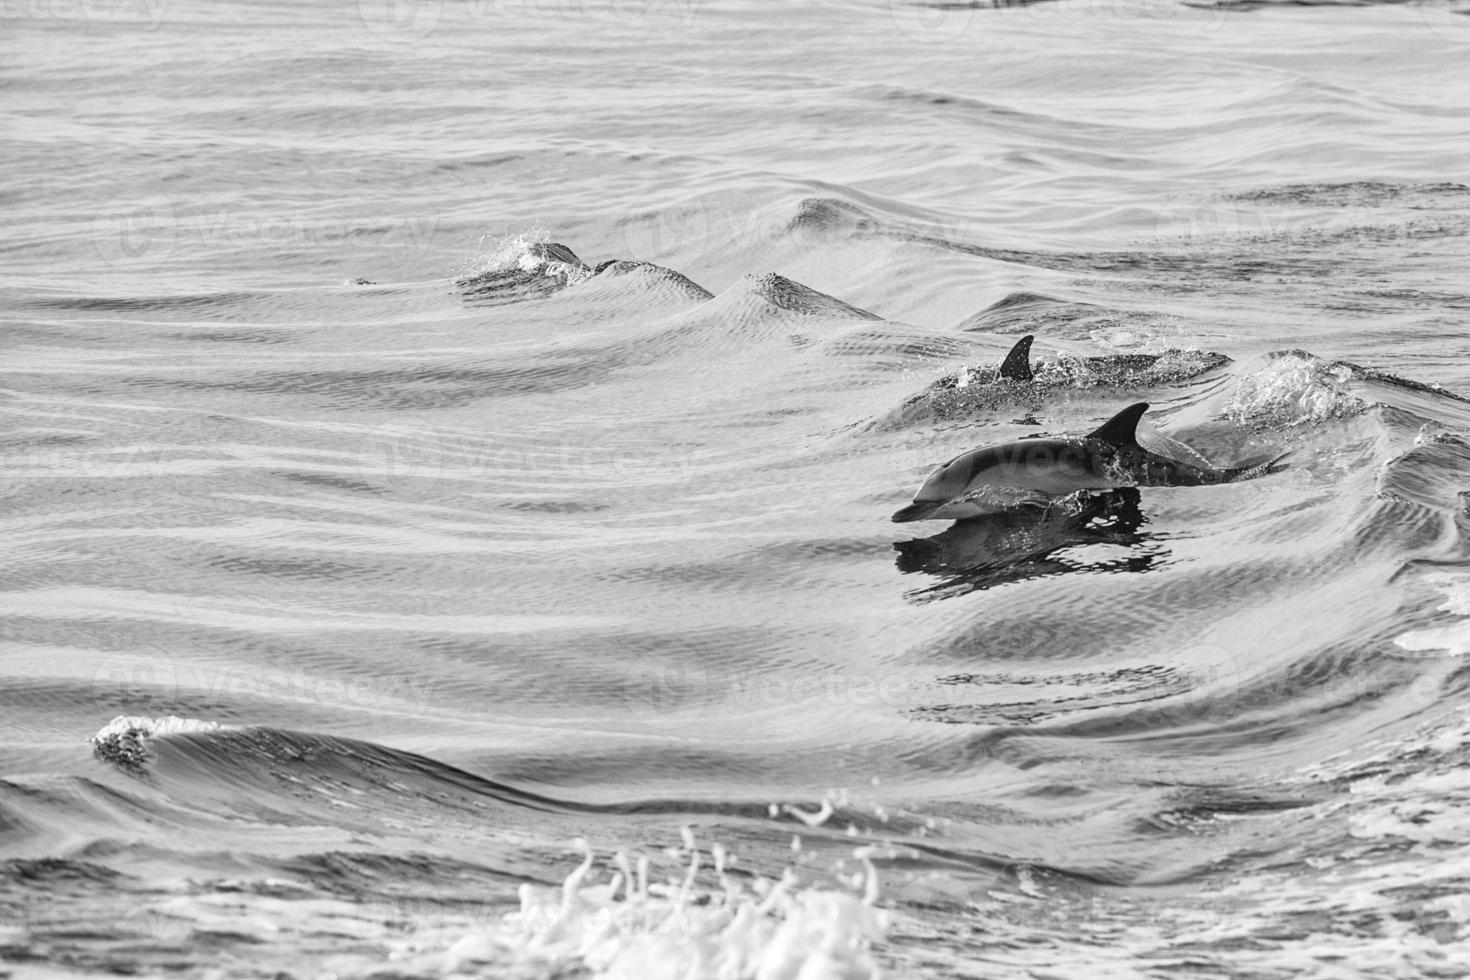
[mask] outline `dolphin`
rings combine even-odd
[[[1067,549],[1099,543],[1135,546],[1151,536],[1140,528],[1147,522],[1140,508],[1140,491],[1133,487],[1082,494],[1075,503],[1046,509],[1021,508],[952,523],[937,535],[894,542],[897,569],[904,574],[920,572],[940,578],[940,583],[909,594],[909,598],[921,601],[993,587],[1001,584],[1095,568],[1143,570],[1167,553],[1164,549],[1148,550],[1123,557],[1107,554],[1089,562],[1057,555]]]
[[[1051,391],[1061,388],[1155,388],[1180,384],[1231,362],[1229,357],[1213,352],[1172,350],[1157,354],[1118,354],[1084,357],[1065,356],[1050,362],[1032,362],[1031,357],[1034,334],[1020,337],[997,367],[966,369],[942,376],[889,411],[866,421],[862,426],[869,431],[891,431],[929,422],[947,422],[992,414],[1003,406],[1034,406]]]
[[[1168,355],[1186,353],[1172,350],[1161,354],[1117,354],[1098,356],[1064,358],[1046,365],[1053,372],[1060,370],[1074,383],[1082,382],[1119,384],[1124,383],[1138,383],[1137,375],[1143,375],[1152,370]],[[1025,382],[1036,380],[1036,374],[1029,358],[1035,335],[1025,335],[1014,345],[1000,366],[997,379]],[[1212,352],[1189,352],[1195,355],[1199,363],[1195,365],[1179,365],[1181,369],[1190,371],[1182,379],[1229,362],[1229,358]],[[1053,378],[1052,384],[1059,383]]]
[[[1014,398],[1019,385],[1009,385],[1002,382],[1015,382],[1025,386],[1020,391],[1028,391],[1035,376],[1030,363],[1030,354],[1035,335],[1028,334],[1016,341],[998,367],[993,369],[981,368],[972,373],[967,367],[941,377],[920,392],[907,398],[898,408],[869,422],[868,426],[882,429],[930,419],[944,419],[969,414],[976,401],[983,403],[994,397],[985,393],[994,387],[1000,392],[999,399],[1008,401]]]
[[[1136,428],[1149,403],[1137,403],[1127,407],[1090,434],[1079,438],[1028,439],[970,450],[937,467],[915,495],[913,503],[897,511],[891,519],[897,524],[921,520],[956,520],[997,513],[1079,491],[1148,486],[1188,486],[1225,483],[1270,473],[1286,455],[1257,457],[1231,468],[1217,469],[1174,460],[1149,451],[1137,443]]]

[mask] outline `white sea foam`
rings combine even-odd
[[[107,738],[129,735],[140,735],[144,737],[154,737],[172,734],[189,733],[220,730],[222,726],[217,723],[175,716],[152,718],[145,716],[129,716],[119,715],[98,731],[90,740],[96,744]]]
[[[173,716],[156,719],[144,716],[120,716],[116,717],[90,739],[97,757],[127,770],[141,769],[149,762],[150,752],[146,744],[146,740],[163,735],[219,730],[220,726],[215,723]]]
[[[1417,652],[1435,651],[1455,655],[1470,653],[1470,577],[1448,574],[1427,575],[1424,581],[1444,594],[1446,599],[1437,609],[1465,618],[1458,622],[1409,630],[1395,638],[1395,644],[1406,651]]]
[[[1266,424],[1276,428],[1316,423],[1359,413],[1366,405],[1347,388],[1352,369],[1302,352],[1288,352],[1275,358],[1259,370],[1241,378],[1225,411],[1229,418],[1242,424]]]
[[[550,242],[546,229],[536,227],[495,238],[486,237],[481,240],[482,251],[473,264],[470,275],[501,272],[539,273],[562,278],[570,286],[592,276],[592,271],[584,265],[559,258],[557,249],[549,249]],[[577,257],[568,255],[571,260]]]
[[[535,246],[547,240],[547,232],[541,228],[532,228],[498,237],[484,236],[481,240],[481,252],[475,261],[474,272],[510,271],[518,269],[527,272],[535,272],[543,262]]]
[[[578,970],[606,980],[785,980],[856,980],[881,976],[871,948],[886,937],[891,915],[877,906],[879,888],[870,847],[852,852],[864,867],[850,892],[802,882],[790,869],[781,879],[745,879],[728,873],[734,859],[716,843],[707,857],[717,883],[713,888],[699,882],[706,860],[686,829],[684,850],[688,863],[684,878],[651,883],[649,859],[618,852],[603,863],[611,879],[594,884],[598,860],[586,841],[578,841],[584,859],[559,888],[521,885],[519,910],[492,925],[456,940],[436,961],[444,974],[534,964],[550,976]],[[427,968],[436,958],[430,955],[416,964]]]

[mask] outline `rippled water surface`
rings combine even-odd
[[[1116,3],[963,4],[664,2],[136,3],[4,8],[0,276],[0,704],[0,961],[17,976],[58,972],[233,976],[1124,977],[1461,976],[1470,958],[1470,673],[1470,400],[1470,17],[1454,6]],[[1235,482],[1081,493],[968,521],[891,522],[937,464],[986,443],[1087,433],[1133,402],[1149,402],[1140,442],[1199,467],[1286,457]],[[1034,335],[1032,380],[998,377],[995,368],[1021,336]]]

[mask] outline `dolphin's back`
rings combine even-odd
[[[1137,426],[1142,416],[1149,407],[1149,403],[1141,402],[1129,406],[1119,412],[1088,436],[1089,439],[1095,439],[1119,448],[1138,448],[1136,433]]]
[[[1014,344],[999,368],[998,377],[1018,381],[1031,381],[1034,376],[1029,361],[1031,347],[1035,336],[1029,334],[1024,336]]]
[[[1129,405],[1091,433],[1079,439],[1031,439],[970,450],[937,467],[925,481],[911,503],[894,514],[892,520],[899,523],[927,519],[961,519],[1033,501],[1036,493],[1057,497],[1078,491],[1143,486],[1179,486],[1223,483],[1276,471],[1284,456],[1256,458],[1224,470],[1173,460],[1151,452],[1138,444],[1135,431],[1148,403]]]

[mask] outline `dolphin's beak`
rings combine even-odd
[[[941,506],[943,502],[929,501],[925,502],[916,502],[899,510],[893,514],[892,519],[893,523],[906,523],[925,519]]]

